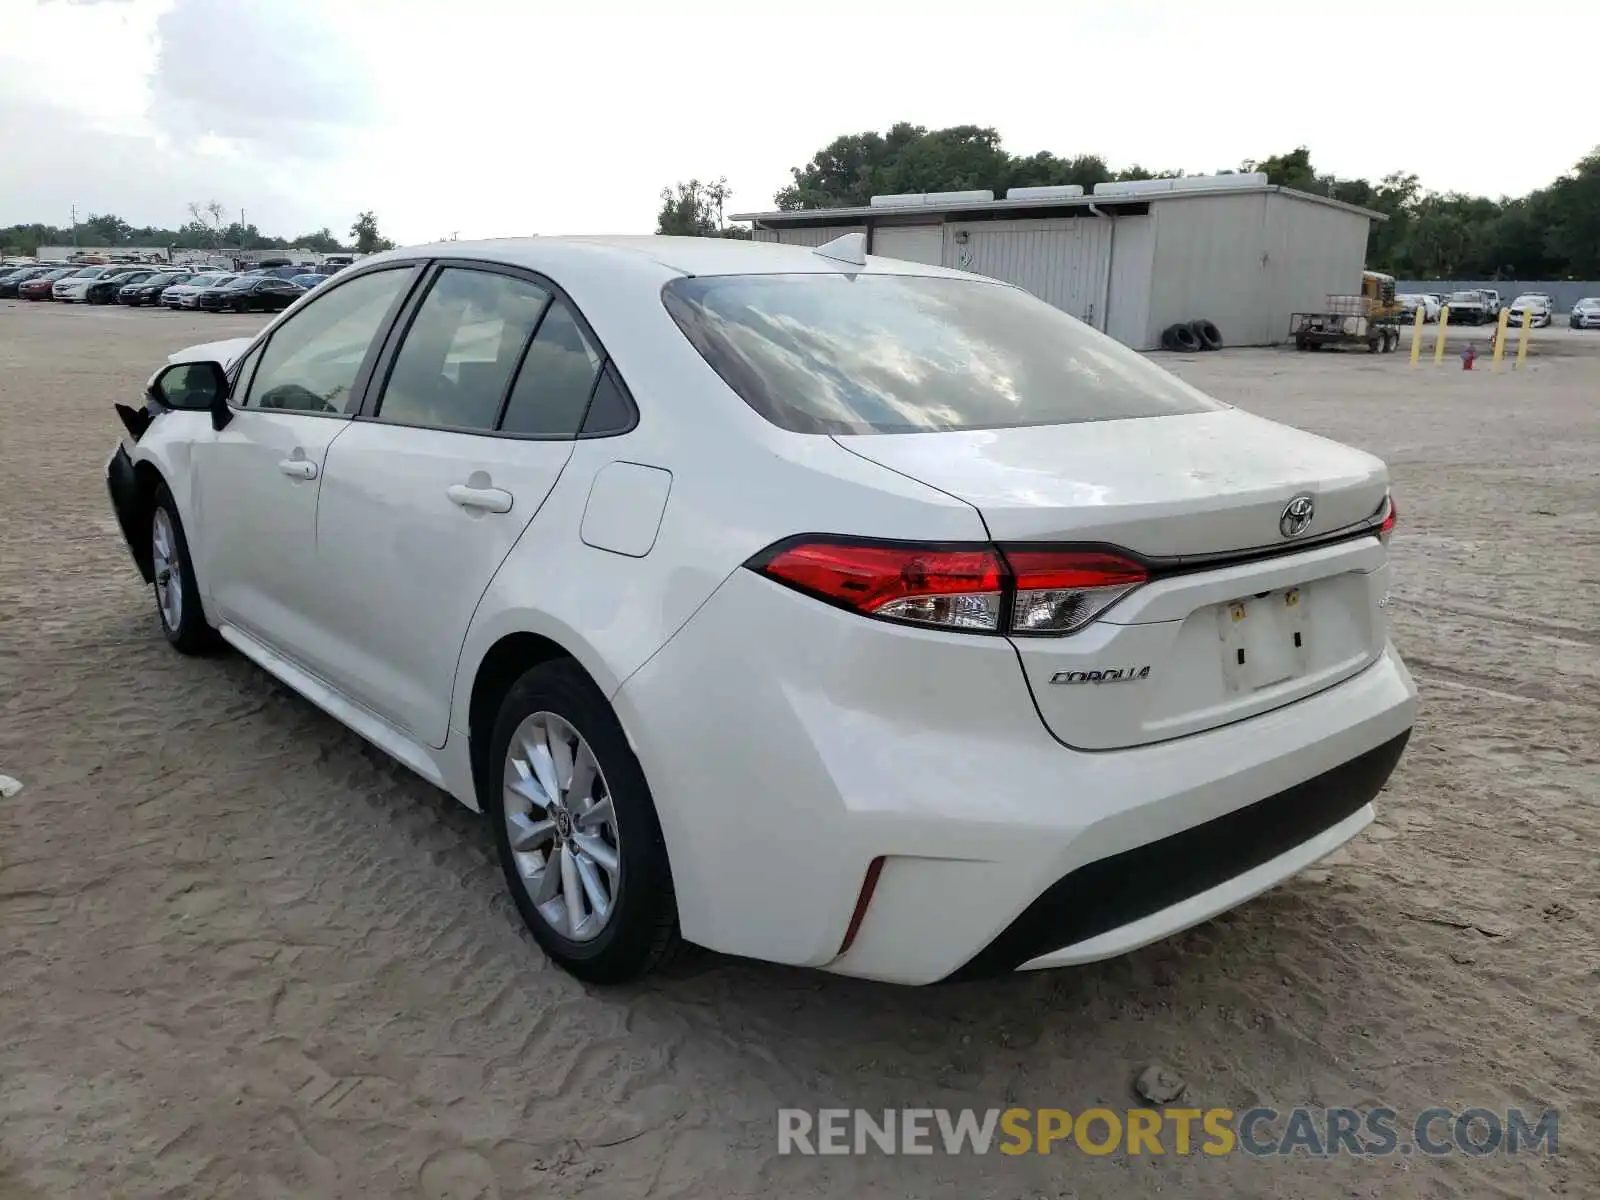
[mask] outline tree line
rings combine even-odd
[[[1600,146],[1547,186],[1520,198],[1426,192],[1415,174],[1396,171],[1375,182],[1317,171],[1306,146],[1244,163],[1217,173],[1263,171],[1270,183],[1330,197],[1381,212],[1388,220],[1372,224],[1366,266],[1405,278],[1600,279]],[[1088,190],[1105,181],[1181,177],[1182,170],[1151,170],[1137,164],[1115,171],[1100,155],[1059,156],[1047,151],[1021,157],[1007,152],[996,129],[967,125],[935,130],[900,122],[887,131],[841,135],[815,153],[774,197],[774,207],[786,211],[865,206],[874,194],[988,189],[1001,197],[1010,187],[1077,184]],[[724,211],[732,196],[724,177],[708,184],[694,178],[662,190],[657,232],[687,235],[749,237],[749,229],[726,223]]]
[[[33,255],[44,245],[78,245],[101,247],[133,246],[201,250],[264,250],[302,248],[318,253],[356,252],[365,254],[393,248],[395,243],[380,234],[374,212],[361,212],[349,229],[350,243],[344,243],[327,227],[291,238],[263,235],[255,224],[239,221],[225,222],[226,208],[215,200],[204,203],[192,201],[187,207],[191,219],[177,228],[134,226],[115,214],[91,214],[74,228],[37,223],[0,227],[0,252],[10,255]]]

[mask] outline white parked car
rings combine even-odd
[[[73,303],[86,301],[90,286],[98,279],[127,272],[129,267],[119,264],[85,266],[76,272],[57,281],[52,286],[52,298],[56,301]]]
[[[1525,320],[1533,328],[1545,327],[1551,324],[1553,317],[1553,306],[1549,297],[1539,294],[1525,294],[1516,298],[1508,309],[1508,325],[1512,327],[1521,327]]]
[[[1575,303],[1569,316],[1569,326],[1574,329],[1585,328],[1600,328],[1600,297],[1588,297],[1579,300]]]
[[[860,234],[817,249],[716,239],[546,237],[408,248],[366,258],[298,301],[254,338],[194,348],[152,376],[143,409],[118,406],[129,435],[106,464],[113,505],[171,644],[189,653],[223,640],[467,806],[487,812],[519,911],[553,959],[590,981],[626,980],[655,964],[680,938],[734,954],[907,983],[1084,962],[1122,953],[1212,917],[1298,872],[1360,832],[1413,727],[1417,694],[1385,631],[1393,508],[1385,465],[1368,454],[1230,408],[1023,290],[982,277],[862,253]]]
[[[198,296],[200,292],[212,287],[221,286],[239,277],[235,274],[222,272],[197,274],[180,284],[176,284],[162,291],[160,299],[163,305],[173,309],[198,307]]]
[[[1424,311],[1424,323],[1432,323],[1438,320],[1441,308],[1440,302],[1430,294],[1403,294],[1396,297],[1397,302],[1401,305],[1406,320],[1414,322],[1416,312],[1419,307]]]

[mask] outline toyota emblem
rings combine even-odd
[[[1314,499],[1309,493],[1301,493],[1293,498],[1285,507],[1280,517],[1279,526],[1280,532],[1284,538],[1294,538],[1303,535],[1310,527],[1314,514]]]

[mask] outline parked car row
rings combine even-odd
[[[1451,324],[1478,325],[1497,321],[1503,306],[1499,294],[1495,289],[1470,289],[1447,294],[1431,293],[1402,294],[1395,298],[1404,310],[1406,321],[1414,321],[1418,309],[1423,311],[1425,324],[1438,321],[1444,308],[1449,307]],[[1547,293],[1525,293],[1516,297],[1506,308],[1508,327],[1519,328],[1526,320],[1533,329],[1552,325],[1556,309],[1554,298]],[[1600,328],[1600,298],[1591,297],[1580,300],[1574,306],[1569,318],[1570,328]]]
[[[0,298],[15,297],[32,301],[54,301],[66,303],[142,305],[208,310],[273,312],[283,310],[310,289],[323,283],[329,276],[295,267],[258,268],[241,273],[144,265],[69,265],[35,264],[0,273]]]

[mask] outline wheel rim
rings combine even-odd
[[[503,804],[506,831],[521,883],[539,913],[555,932],[578,943],[593,940],[607,927],[613,915],[621,881],[620,841],[611,793],[595,755],[582,735],[565,719],[551,712],[536,712],[522,721],[511,738],[504,765]]]
[[[164,508],[157,508],[152,524],[152,564],[158,605],[164,622],[169,629],[175,631],[180,627],[183,601],[182,578],[176,551],[176,536],[169,516]]]

